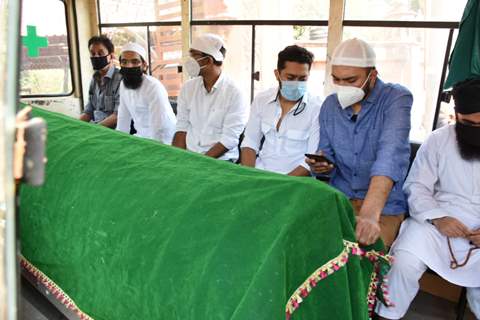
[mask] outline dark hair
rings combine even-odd
[[[296,62],[302,64],[308,64],[310,70],[312,64],[314,60],[314,54],[302,47],[295,45],[291,45],[293,46],[288,46],[284,49],[278,53],[277,70],[280,71],[284,69],[287,61]]]
[[[112,42],[108,37],[104,35],[99,35],[101,36],[94,36],[89,39],[88,43],[88,47],[89,49],[91,45],[96,44],[102,44],[107,49],[109,54],[113,53],[114,51],[114,46]]]
[[[218,61],[212,56],[208,54],[202,52],[202,56],[207,57],[208,57],[212,58],[213,62],[216,66],[222,66],[223,62],[224,61]],[[225,58],[226,54],[226,49],[222,46],[219,51],[221,52],[224,58]]]

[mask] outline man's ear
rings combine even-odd
[[[143,62],[142,64],[143,68],[143,72],[146,74],[148,70],[148,66],[146,62]]]
[[[276,70],[275,68],[274,72],[275,76],[277,80],[277,81],[281,82],[280,74],[277,68]]]
[[[372,90],[375,85],[377,79],[378,73],[377,69],[373,69],[371,72],[370,79],[370,90],[371,88]]]

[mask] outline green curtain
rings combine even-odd
[[[24,267],[47,283],[41,272],[51,279],[50,289],[62,299],[59,289],[69,296],[82,312],[97,320],[143,319],[194,320],[236,319],[285,319],[287,302],[292,294],[315,270],[341,254],[345,247],[344,240],[355,242],[353,212],[348,200],[339,192],[312,178],[295,178],[243,167],[142,139],[35,108],[34,114],[47,120],[48,128],[46,184],[39,188],[23,187],[21,193],[20,227]],[[292,315],[292,319],[368,319],[367,294],[373,269],[371,261],[351,253],[346,265],[333,266],[336,271],[316,284]],[[384,247],[379,241],[374,248],[379,250]]]
[[[450,58],[448,76],[444,85],[444,89],[448,89],[452,87],[458,82],[475,77],[480,77],[480,11],[479,0],[469,0],[465,8],[460,25],[458,37],[454,49]]]

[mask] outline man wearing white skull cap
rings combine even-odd
[[[402,187],[408,169],[410,153],[409,137],[410,127],[410,114],[413,98],[409,90],[397,84],[385,83],[379,79],[376,68],[376,56],[372,47],[364,41],[354,38],[343,42],[335,49],[331,61],[334,93],[327,97],[320,112],[320,141],[318,151],[333,163],[332,164],[306,159],[313,173],[320,174],[331,173],[330,183],[349,197],[357,215],[356,235],[359,242],[366,245],[371,244],[381,237],[387,247],[391,245],[396,236],[407,209],[406,199]]]
[[[120,71],[123,76],[122,84],[120,86],[120,102],[118,114],[117,130],[129,133],[131,126],[131,121],[133,121],[137,136],[150,139],[156,140],[165,144],[171,144],[172,142],[176,120],[172,108],[168,99],[168,94],[165,88],[158,79],[146,74],[147,66],[147,59],[146,50],[140,45],[136,43],[128,43],[121,49],[120,61],[121,69]]]
[[[190,55],[183,65],[183,69],[192,79],[184,84],[178,97],[177,112],[177,122],[173,145],[180,148],[203,154],[210,157],[234,162],[239,158],[238,146],[240,137],[245,127],[248,117],[248,103],[238,86],[225,73],[222,68],[226,53],[225,44],[220,36],[207,33],[193,39],[190,49]]]

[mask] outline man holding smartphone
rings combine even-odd
[[[313,153],[317,150],[319,139],[319,124],[318,120],[321,104],[320,99],[310,94],[307,89],[307,83],[314,57],[312,53],[301,47],[295,45],[287,47],[278,54],[277,68],[274,72],[279,85],[258,94],[253,101],[249,120],[246,127],[241,148],[241,164],[283,174],[294,176],[311,176],[308,166],[304,161],[304,153]]]
[[[408,169],[410,154],[409,136],[410,128],[410,114],[413,98],[409,90],[397,84],[385,83],[378,78],[375,53],[369,44],[359,39],[351,39],[343,42],[336,48],[332,56],[332,75],[335,92],[326,98],[320,113],[320,135],[319,152],[335,165],[306,158],[313,174],[331,173],[330,183],[349,197],[357,215],[356,235],[359,242],[366,245],[373,244],[380,236],[387,246],[391,245],[396,236],[407,209],[407,203],[402,187]]]

